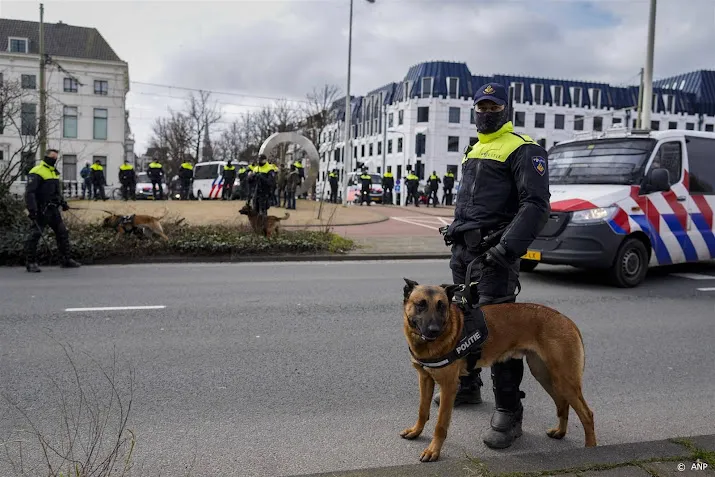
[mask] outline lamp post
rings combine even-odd
[[[651,129],[651,117],[653,90],[653,73],[654,51],[656,16],[656,0],[651,0],[650,5],[648,31],[646,61],[643,78],[642,99],[641,119],[642,127],[647,129]]]
[[[342,187],[343,191],[343,198],[342,202],[344,206],[348,204],[348,175],[352,170],[352,147],[351,140],[352,136],[351,115],[351,93],[350,89],[351,83],[352,36],[353,14],[353,8],[354,0],[350,0],[349,19],[348,50],[348,63],[346,88],[345,111],[344,152],[343,156],[344,160],[343,181]],[[365,0],[369,3],[375,3],[376,0]]]
[[[386,133],[389,132],[393,134],[397,134],[402,135],[403,139],[403,155],[401,171],[404,177],[406,170],[406,158],[407,154],[406,143],[406,135],[404,132],[398,131],[392,129],[388,130],[386,128]],[[398,177],[398,180],[400,180],[400,206],[405,206],[405,186],[404,182],[403,177]],[[397,198],[393,193],[393,204],[396,205]],[[385,143],[384,148],[388,147]],[[385,134],[385,138],[387,138],[387,134]]]

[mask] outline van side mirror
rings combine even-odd
[[[649,171],[645,182],[641,188],[641,193],[645,194],[655,192],[665,192],[670,190],[670,179],[668,170],[663,168],[654,168]]]

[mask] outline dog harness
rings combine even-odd
[[[125,225],[132,225],[135,217],[135,214],[132,215],[126,215],[121,217],[115,226],[116,227],[120,227],[127,233],[131,232],[131,230],[126,230]]]

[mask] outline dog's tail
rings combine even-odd
[[[113,212],[112,212],[105,210],[100,210],[103,212],[111,216],[114,215],[116,214]]]
[[[582,372],[586,371],[585,370],[585,361],[586,357],[585,348],[582,335],[577,326],[576,330],[580,339],[582,347],[582,357],[583,361]]]
[[[169,209],[167,208],[165,208],[164,216],[163,214],[161,217],[157,218],[158,221],[160,221],[168,215],[169,211]]]
[[[290,213],[288,212],[286,212],[284,216],[281,220],[286,220],[290,217]]]

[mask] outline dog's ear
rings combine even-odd
[[[440,285],[445,291],[447,295],[448,299],[451,304],[452,301],[455,293],[461,286],[462,285],[454,284],[443,284],[441,285]]]
[[[414,288],[418,285],[418,283],[412,280],[405,278],[403,278],[406,284],[403,289],[404,293],[404,298],[406,301],[409,297]]]

